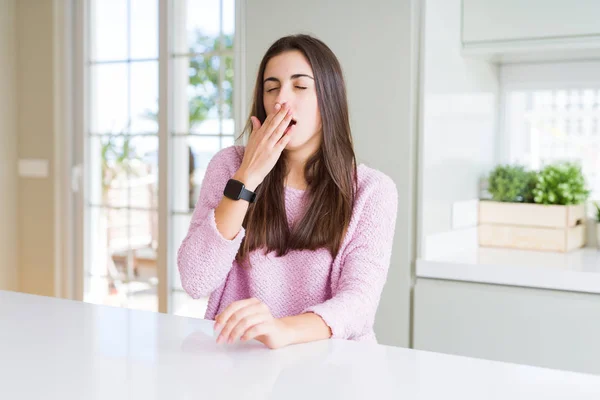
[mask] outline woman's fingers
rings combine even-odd
[[[284,103],[277,113],[273,115],[273,117],[269,124],[265,133],[265,138],[270,138],[277,129],[288,114],[290,109],[288,105]]]
[[[251,133],[253,134],[257,132],[262,128],[262,137],[269,138],[273,132],[284,118],[286,117],[289,108],[284,102],[283,106],[277,105],[281,107],[279,107],[277,112],[272,114],[268,115],[262,124],[256,116],[250,116],[253,129]]]
[[[254,339],[260,336],[268,334],[271,330],[271,328],[269,324],[265,322],[264,323],[260,323],[255,325],[246,331],[241,337],[241,341],[246,341]]]
[[[270,141],[274,147],[284,134],[285,131],[289,125],[292,119],[292,115],[290,110],[274,131],[271,136]]]
[[[282,149],[276,148],[276,144],[284,133],[291,120],[290,109],[288,105],[284,104],[276,108],[277,111],[271,114],[261,123],[259,119],[255,116],[251,116],[251,122],[253,130],[249,138],[244,157],[240,169],[258,186],[264,179],[266,175],[270,172],[281,155]]]
[[[219,329],[219,327],[224,327],[232,315],[239,310],[248,306],[256,304],[260,304],[260,300],[253,298],[237,301],[232,303],[227,307],[218,315],[216,316],[215,321],[216,321],[215,325],[215,329]]]
[[[217,339],[217,343],[222,343],[226,341],[232,342],[235,337],[232,337],[232,333],[234,329],[238,329],[235,334],[239,336],[244,333],[246,329],[253,325],[249,325],[254,319],[250,320],[246,319],[251,316],[258,315],[264,320],[272,317],[268,308],[265,304],[256,299],[249,299],[236,302],[231,304],[222,314],[218,316],[218,320],[217,324],[223,327]],[[241,323],[240,327],[237,326]]]
[[[243,335],[249,329],[256,325],[267,321],[273,317],[263,312],[259,312],[257,313],[248,315],[240,319],[238,323],[232,329],[227,338],[227,343],[233,343]]]
[[[257,117],[253,116],[251,116],[251,120],[253,128],[252,131],[252,133],[256,132],[262,125]]]
[[[218,344],[226,342],[230,342],[231,334],[233,330],[241,321],[247,322],[245,319],[250,316],[260,313],[263,310],[257,305],[252,305],[243,308],[234,313],[224,325],[217,339]]]
[[[290,141],[295,130],[295,125],[291,125],[289,130],[281,137],[275,145],[274,147],[277,151],[282,152]]]

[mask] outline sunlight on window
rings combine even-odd
[[[596,88],[577,89],[518,91],[508,92],[506,108],[506,122],[510,135],[510,153],[511,161],[521,163],[533,169],[539,169],[548,164],[559,161],[574,161],[581,165],[588,186],[592,191],[591,198],[595,199],[600,198],[600,89]]]
[[[85,301],[157,311],[158,268],[157,263],[159,206],[158,202],[159,144],[168,141],[170,150],[170,184],[172,207],[168,210],[172,229],[163,233],[176,251],[187,231],[209,161],[221,149],[234,144],[234,62],[235,0],[170,0],[170,32],[159,32],[159,0],[88,0],[89,8],[87,27],[89,34],[87,72],[89,79],[86,169],[88,185],[86,240],[89,244],[86,255]],[[159,34],[171,38],[171,52],[167,55],[171,74],[167,103],[170,111],[168,132],[159,132]],[[194,301],[181,290],[174,254],[168,266],[172,288],[172,311],[180,314],[201,317],[206,306],[206,299]]]

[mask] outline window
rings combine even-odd
[[[157,311],[160,303],[169,305],[164,308],[180,315],[203,316],[206,301],[192,301],[182,290],[176,264],[176,251],[185,236],[208,162],[218,150],[233,145],[236,129],[234,103],[234,50],[235,0],[87,0],[85,9],[80,14],[87,39],[84,45],[86,84],[82,85],[86,119],[83,124],[85,155],[86,187],[83,203],[83,219],[84,301]],[[162,266],[158,253],[167,251],[166,264]],[[161,277],[166,277],[167,290],[159,291]],[[163,148],[168,149],[168,156],[160,156]],[[169,43],[166,48],[159,48],[159,43]],[[166,196],[158,196],[162,191],[168,191]],[[161,296],[167,296],[168,300],[159,301]]]
[[[600,63],[596,62],[525,65],[504,66],[501,73],[504,104],[504,136],[506,140],[506,157],[509,162],[522,164],[532,169],[539,169],[548,164],[559,161],[574,161],[581,165],[592,199],[600,199]]]
[[[190,223],[192,213],[208,163],[217,151],[234,144],[235,123],[233,102],[234,68],[234,38],[235,16],[233,0],[180,0],[173,2],[175,18],[186,23],[174,23],[174,41],[170,57],[172,61],[172,121],[170,135],[173,165],[171,177],[173,184],[172,208],[170,212],[172,217],[171,247],[176,250],[184,238]],[[173,273],[172,286],[174,312],[179,315],[203,315],[207,302],[191,301],[182,288],[176,264],[176,252],[174,250],[169,264]]]

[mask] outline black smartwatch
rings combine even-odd
[[[229,179],[224,190],[224,195],[229,198],[233,200],[237,200],[242,199],[247,201],[251,203],[255,202],[256,197],[255,193],[251,191],[246,189],[243,183],[237,180],[233,179]]]

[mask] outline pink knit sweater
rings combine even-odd
[[[209,163],[187,235],[178,250],[178,264],[183,288],[193,298],[210,296],[205,318],[211,320],[232,302],[253,297],[258,298],[268,306],[275,318],[313,312],[320,316],[332,330],[333,338],[376,341],[373,327],[375,315],[389,267],[397,212],[397,190],[393,181],[385,174],[362,164],[358,166],[358,189],[349,229],[335,258],[325,249],[311,250],[294,250],[279,258],[274,251],[265,255],[264,250],[256,250],[250,253],[251,268],[241,268],[234,259],[246,232],[243,227],[234,239],[226,240],[216,228],[214,211],[222,198],[225,185],[241,165],[244,147],[234,146],[219,151]],[[285,198],[288,222],[292,228],[308,204],[305,191],[286,187]]]

